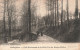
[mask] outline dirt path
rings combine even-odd
[[[59,41],[50,37],[46,35],[42,35],[44,36],[39,36],[37,40],[35,41],[40,42],[57,42],[55,43],[59,42]]]
[[[19,40],[14,40],[7,43],[10,44],[24,44],[22,43],[26,44],[24,43],[29,44],[36,44],[45,43],[49,42],[47,43],[61,43],[59,41],[50,37],[46,35],[42,35],[44,36],[39,36],[37,40],[29,42],[19,42]]]

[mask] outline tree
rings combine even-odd
[[[7,3],[7,11],[8,21],[8,25],[9,31],[8,29],[9,33],[8,31],[8,38],[9,36],[8,40],[11,40],[12,39],[11,35],[12,31],[11,32],[12,28],[12,16],[14,16],[14,14],[13,14],[15,9],[14,8],[13,3],[15,2],[12,0],[8,0],[6,1]]]
[[[55,22],[54,21],[54,14],[55,16],[54,11],[55,3],[54,5],[55,2],[53,0],[53,27]]]
[[[3,24],[4,28],[3,27],[4,31],[4,36],[5,34],[4,38],[4,42],[7,43],[6,34],[7,36],[6,31],[6,27],[5,23],[6,25],[5,19],[6,15],[5,17],[6,9],[6,0],[4,0],[4,9],[3,20],[4,26]]]
[[[55,1],[55,27],[57,22],[56,21],[56,0]]]
[[[68,0],[67,1],[67,9],[66,7],[67,13],[67,27],[69,27],[69,8],[68,3],[69,5]]]
[[[48,20],[47,18],[48,22],[48,26],[50,26],[50,22],[49,24],[50,20],[49,22],[50,18],[49,20],[50,16],[49,17],[50,13],[50,9],[49,11],[50,7],[50,0],[48,0]]]
[[[22,10],[23,12],[22,22],[23,26],[22,24],[23,28],[22,26],[22,32],[25,34],[26,38],[24,38],[26,42],[27,41],[31,41],[32,37],[31,30],[31,0],[25,0],[23,6]]]
[[[57,26],[59,26],[59,6],[58,1],[60,0],[57,0]]]
[[[29,22],[29,39],[31,40],[32,39],[31,32],[31,0],[28,0],[28,10]]]
[[[79,19],[80,17],[80,11],[79,13]]]
[[[29,28],[28,30],[29,24],[28,26],[29,21],[28,12],[28,0],[24,1],[24,3],[22,9],[23,15],[22,13],[23,18],[22,16],[22,23],[21,21],[22,25],[22,29],[24,30],[21,31],[26,32],[28,32]]]
[[[75,17],[77,20],[78,16],[78,0],[75,0],[76,5],[75,12]]]
[[[62,3],[61,6],[61,27],[62,29],[63,21],[63,0],[60,2]]]

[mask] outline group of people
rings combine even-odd
[[[38,35],[43,36],[43,32],[37,31],[37,36],[40,36]]]
[[[37,34],[37,36],[43,36],[43,32],[42,29],[40,29],[36,32]]]

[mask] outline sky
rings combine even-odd
[[[46,1],[47,0],[32,0],[32,2],[30,3],[34,4],[34,2],[37,7],[37,9],[35,13],[39,16],[44,17],[42,16],[46,16],[47,12],[46,14],[47,7],[46,9],[46,3],[45,5]],[[22,6],[24,2],[24,0],[16,0],[15,5],[16,5],[17,13],[18,14],[20,14],[22,7]],[[74,13],[75,7],[75,0],[69,0],[69,12],[70,12]],[[3,13],[1,12],[5,9],[1,8],[4,7],[2,3],[0,3],[0,19],[2,19]],[[63,2],[64,6],[63,4],[64,10],[66,10],[66,0],[63,0]],[[80,0],[78,0],[78,6],[79,4],[80,5],[80,2]],[[61,5],[61,1],[59,0],[59,4]],[[0,2],[3,2],[3,0],[0,0]],[[79,9],[80,11],[80,6]]]

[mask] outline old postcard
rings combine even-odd
[[[44,49],[49,50],[80,50],[80,0],[0,0],[0,50],[15,50],[13,49],[18,50],[46,50]]]

